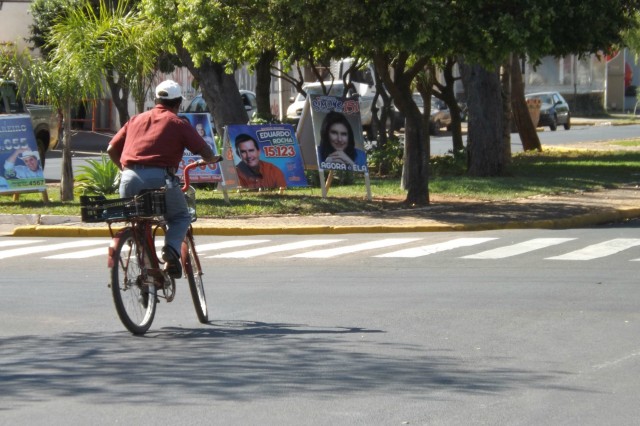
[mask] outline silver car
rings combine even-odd
[[[570,109],[568,104],[559,92],[538,92],[525,95],[525,99],[539,99],[541,104],[540,111],[540,117],[536,127],[541,127],[548,126],[551,131],[555,131],[558,125],[562,124],[566,130],[569,130],[571,126]]]
[[[450,130],[452,121],[449,109],[445,103],[437,98],[432,97],[431,102],[429,128],[429,133],[432,135],[438,135],[444,126],[448,130]],[[404,117],[394,105],[394,129],[399,129],[404,127]],[[421,94],[416,92],[412,95],[413,99],[421,114],[424,114],[424,102]]]

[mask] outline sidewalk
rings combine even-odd
[[[392,211],[381,213],[352,213],[331,215],[327,214],[307,216],[288,215],[278,216],[238,217],[220,219],[200,218],[193,224],[196,235],[222,235],[231,236],[273,234],[323,234],[468,231],[499,229],[518,229],[533,228],[556,229],[583,227],[623,221],[640,217],[640,187],[630,187],[612,190],[553,196],[539,196],[508,202],[496,202],[439,199],[434,197],[430,205],[422,208]],[[81,222],[79,217],[35,215],[0,215],[0,235],[10,235],[24,237],[89,237],[110,236],[105,223],[90,224]]]

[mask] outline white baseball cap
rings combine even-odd
[[[157,99],[166,99],[168,100],[180,98],[184,99],[181,92],[181,88],[179,84],[172,80],[165,80],[158,85],[155,90],[155,94]]]

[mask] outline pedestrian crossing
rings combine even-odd
[[[474,259],[500,259],[515,256],[549,247],[569,241],[573,240],[573,238],[535,238],[527,241],[490,250],[487,250],[473,255],[463,256],[463,258]]]
[[[306,253],[297,254],[289,257],[321,258],[329,258],[347,254],[388,247],[410,242],[418,239],[413,238],[400,238],[396,239],[385,239],[362,243],[358,244]]]
[[[479,244],[497,239],[495,238],[459,238],[450,241],[401,250],[376,256],[377,257],[405,257],[412,258],[426,256],[428,255],[463,247],[473,246]]]
[[[52,244],[31,245],[23,244],[22,247],[4,250],[0,250],[0,260],[8,258],[27,255],[31,255],[50,252],[60,250],[72,249],[91,246],[101,245],[105,245],[105,240],[86,240],[85,239],[62,243]]]
[[[596,244],[590,245],[582,249],[571,252],[563,255],[551,257],[548,259],[563,260],[590,260],[618,253],[629,248],[640,245],[640,239],[619,238]]]
[[[580,239],[571,237],[531,238],[520,241],[513,241],[498,237],[456,237],[443,241],[430,242],[431,237],[405,238],[387,238],[372,234],[370,240],[353,242],[346,238],[310,238],[302,235],[297,240],[272,238],[221,237],[217,241],[198,244],[197,249],[202,259],[245,259],[274,256],[284,259],[328,259],[344,256],[358,256],[376,258],[422,258],[443,253],[460,259],[481,260],[497,260],[532,254],[543,260],[554,261],[587,261],[611,256],[629,251],[624,260],[640,261],[640,238],[616,238],[581,244]],[[36,256],[48,260],[87,259],[107,255],[110,239],[79,239],[60,242],[56,239],[0,239],[0,261],[11,258]],[[155,245],[160,248],[163,243],[160,238]],[[471,248],[475,253],[468,254]]]

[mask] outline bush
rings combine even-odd
[[[83,194],[100,195],[106,195],[115,193],[118,191],[120,180],[120,172],[116,165],[110,160],[106,154],[102,154],[101,160],[87,160],[88,165],[84,165],[77,168],[82,172],[75,177],[77,185],[75,191]]]
[[[430,177],[457,176],[461,176],[466,174],[467,166],[467,156],[465,150],[460,150],[455,152],[449,151],[448,155],[432,157],[430,161]]]
[[[373,174],[374,172],[379,175],[384,175],[392,177],[398,177],[402,174],[403,154],[403,146],[399,139],[400,138],[394,137],[388,139],[386,143],[382,146],[374,146],[367,152],[369,170]]]

